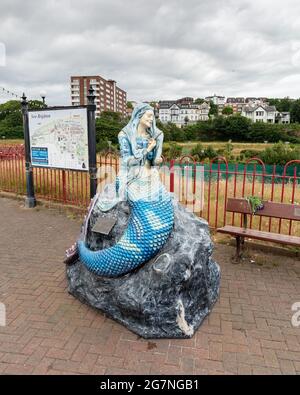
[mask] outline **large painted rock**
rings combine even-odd
[[[191,338],[210,311],[218,297],[220,280],[220,269],[211,256],[213,247],[207,222],[188,211],[174,200],[174,230],[166,243],[158,255],[134,271],[118,278],[99,277],[87,270],[83,264],[78,259],[73,265],[67,266],[67,276],[70,293],[80,300],[100,310],[143,338]],[[129,208],[126,202],[121,202],[105,214],[95,208],[91,217],[87,241],[89,248],[94,249],[100,249],[112,246],[119,240],[127,225],[129,214]],[[104,236],[90,231],[99,216],[109,216],[117,221],[109,236]]]

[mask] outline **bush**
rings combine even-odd
[[[206,147],[208,148],[204,148],[201,143],[199,143],[192,149],[191,154],[197,160],[202,161],[206,159],[212,159],[218,156],[218,151],[214,151],[216,150],[210,145]]]
[[[109,150],[110,149],[115,149],[113,145],[112,147],[112,144],[108,142],[108,140],[104,139],[106,140],[103,140],[99,141],[96,145],[96,150],[99,154],[99,152],[104,152]]]
[[[175,159],[181,156],[182,154],[182,147],[175,143],[171,143],[167,145],[165,143],[163,146],[163,150],[162,154],[164,157],[164,158],[168,160]]]
[[[202,144],[200,143],[197,144],[197,145],[192,148],[191,153],[192,156],[196,158],[194,159],[201,161],[205,159],[205,150]]]
[[[259,142],[263,142],[266,140],[270,142],[276,142],[280,141],[285,135],[285,139],[288,139],[288,136],[280,129],[279,125],[268,124],[260,123],[253,123],[250,130],[248,134],[248,140],[250,141]]]
[[[300,147],[294,147],[293,145],[282,143],[284,142],[280,142],[269,147],[262,151],[254,150],[241,150],[239,160],[244,160],[255,157],[260,158],[265,164],[269,164],[284,165],[291,160],[295,160],[300,158]]]
[[[214,150],[213,146],[209,145],[205,150],[205,152],[204,153],[206,158],[211,159],[216,158],[214,157],[218,156],[217,152]]]
[[[174,124],[170,122],[166,123],[168,124],[163,124],[159,122],[157,124],[158,128],[162,130],[164,133],[164,141],[168,142],[169,141],[185,141],[186,139],[184,129],[179,128]]]
[[[285,165],[288,161],[300,159],[300,147],[295,147],[291,145],[283,143],[284,142],[279,142],[279,143],[267,148],[263,151],[261,151],[258,155],[262,161],[266,164]]]
[[[240,156],[239,158],[241,161],[246,160],[250,158],[257,157],[261,154],[261,151],[249,149],[245,149],[247,150],[241,150],[240,152]]]

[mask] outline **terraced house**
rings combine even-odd
[[[175,124],[180,127],[184,125],[194,123],[198,121],[205,121],[209,119],[209,113],[210,107],[209,103],[205,102],[201,104],[195,104],[193,98],[183,98],[176,101],[172,100],[164,101],[159,101],[159,118],[162,123],[166,123],[170,122]]]

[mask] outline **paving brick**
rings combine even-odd
[[[242,265],[232,265],[230,257],[235,252],[231,246],[215,244],[214,257],[221,267],[222,275],[220,297],[209,316],[205,320],[192,339],[162,339],[144,340],[99,312],[80,302],[68,294],[64,268],[62,261],[65,249],[71,245],[77,236],[80,223],[54,211],[45,209],[24,210],[18,202],[0,198],[0,217],[5,225],[0,231],[0,241],[4,247],[0,259],[1,275],[0,288],[1,302],[6,303],[8,314],[6,327],[0,327],[0,374],[129,374],[300,374],[300,339],[299,328],[293,328],[290,321],[290,305],[299,297],[299,261],[287,257],[275,267],[267,268],[246,263]],[[258,252],[266,262],[275,256]]]
[[[286,359],[288,360],[300,362],[300,352],[287,351],[277,350],[276,349],[276,353],[279,359]]]
[[[266,366],[268,367],[279,368],[279,364],[276,352],[272,349],[268,348],[269,349],[263,349],[263,354]]]
[[[279,364],[281,372],[286,375],[293,375],[297,374],[296,371],[295,366],[293,361],[289,360],[279,360]]]
[[[14,363],[12,364],[8,364],[4,371],[4,374],[22,375],[26,375],[34,373],[33,372],[33,367],[29,365],[26,365]]]
[[[236,372],[240,375],[252,375],[253,373],[253,369],[251,365],[240,363],[238,366],[238,372]]]
[[[52,348],[54,349],[49,349],[49,350],[46,355],[47,357],[57,359],[70,360],[71,357],[73,352],[72,350],[68,350],[62,349]]]
[[[223,357],[223,347],[222,343],[211,343],[209,347],[209,359],[211,360],[222,361]]]
[[[263,348],[267,348],[275,350],[288,350],[288,348],[285,342],[271,341],[263,339],[261,340],[261,344]]]

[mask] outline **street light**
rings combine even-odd
[[[41,99],[42,97],[43,104],[45,107],[45,103],[46,91],[42,90],[40,93]]]

